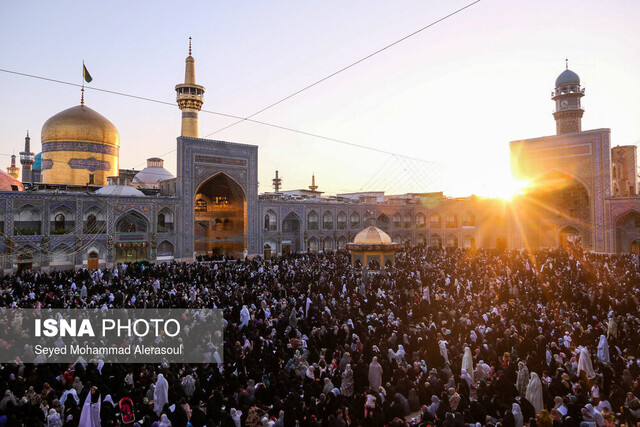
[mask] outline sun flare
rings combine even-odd
[[[477,196],[489,198],[499,198],[508,201],[519,195],[523,195],[530,184],[529,181],[515,179],[514,177],[502,180],[498,180],[482,185],[477,193]]]

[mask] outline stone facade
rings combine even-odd
[[[0,239],[1,265],[6,270],[23,267],[42,268],[65,268],[86,266],[91,253],[97,254],[99,266],[111,265],[117,261],[126,261],[127,252],[136,247],[140,259],[158,261],[174,258],[177,244],[175,222],[179,199],[175,197],[129,197],[103,196],[79,192],[44,191],[3,192],[0,202],[0,229],[4,233]],[[127,230],[117,227],[132,216],[139,220],[137,230]],[[163,222],[158,221],[160,214]],[[159,247],[163,248],[162,252],[158,252]]]

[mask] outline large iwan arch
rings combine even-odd
[[[247,248],[247,202],[245,192],[235,180],[225,173],[218,173],[203,182],[197,189],[194,196],[194,201],[201,201],[194,207],[194,252],[198,255],[220,255],[238,257],[242,257],[244,252]]]

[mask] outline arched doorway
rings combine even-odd
[[[572,246],[580,246],[582,238],[581,233],[575,227],[571,226],[566,226],[560,230],[559,237],[559,243],[560,247],[565,248]]]
[[[545,174],[535,179],[526,197],[519,200],[518,219],[520,229],[524,239],[531,248],[544,247],[551,248],[562,244],[559,238],[559,232],[567,223],[576,224],[590,224],[592,217],[590,195],[584,184],[570,174],[556,170]],[[583,229],[586,239],[582,239],[581,244],[587,249],[591,248],[588,229]]]
[[[148,239],[149,221],[141,214],[135,210],[131,210],[119,218],[116,223],[116,262],[133,262],[148,260]]]
[[[157,260],[170,260],[174,258],[174,246],[170,241],[165,240],[158,245],[157,252]]]
[[[210,178],[200,185],[195,194],[194,219],[194,250],[197,255],[222,255],[242,258],[247,247],[247,219],[245,194],[241,186],[234,180],[224,173],[220,173]]]
[[[616,252],[621,253],[629,253],[627,252],[637,253],[640,251],[639,247],[640,241],[640,212],[633,210],[631,210],[619,216],[615,221],[616,227]]]
[[[270,245],[269,244],[265,244],[264,247],[264,259],[270,259],[271,257],[271,253],[272,249]]]
[[[18,271],[29,270],[39,265],[36,258],[38,251],[32,245],[26,245],[18,249],[15,260],[16,260],[17,268]]]
[[[317,252],[318,250],[319,245],[318,241],[316,237],[311,237],[308,241],[308,251],[311,252]]]
[[[98,252],[94,251],[92,251],[88,253],[87,258],[87,269],[91,270],[95,270],[99,268],[99,256]]]
[[[301,229],[301,220],[299,216],[292,212],[290,212],[282,221],[282,253],[298,252],[301,251],[301,245],[300,243],[301,239],[300,235]]]

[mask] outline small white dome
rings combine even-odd
[[[160,181],[175,178],[168,170],[163,167],[163,160],[159,158],[151,158],[147,160],[147,167],[136,174],[132,180],[132,184],[137,185],[135,186],[149,188],[154,187]]]
[[[109,185],[96,190],[95,194],[103,195],[120,196],[126,196],[143,197],[146,195],[139,190],[129,185]]]

